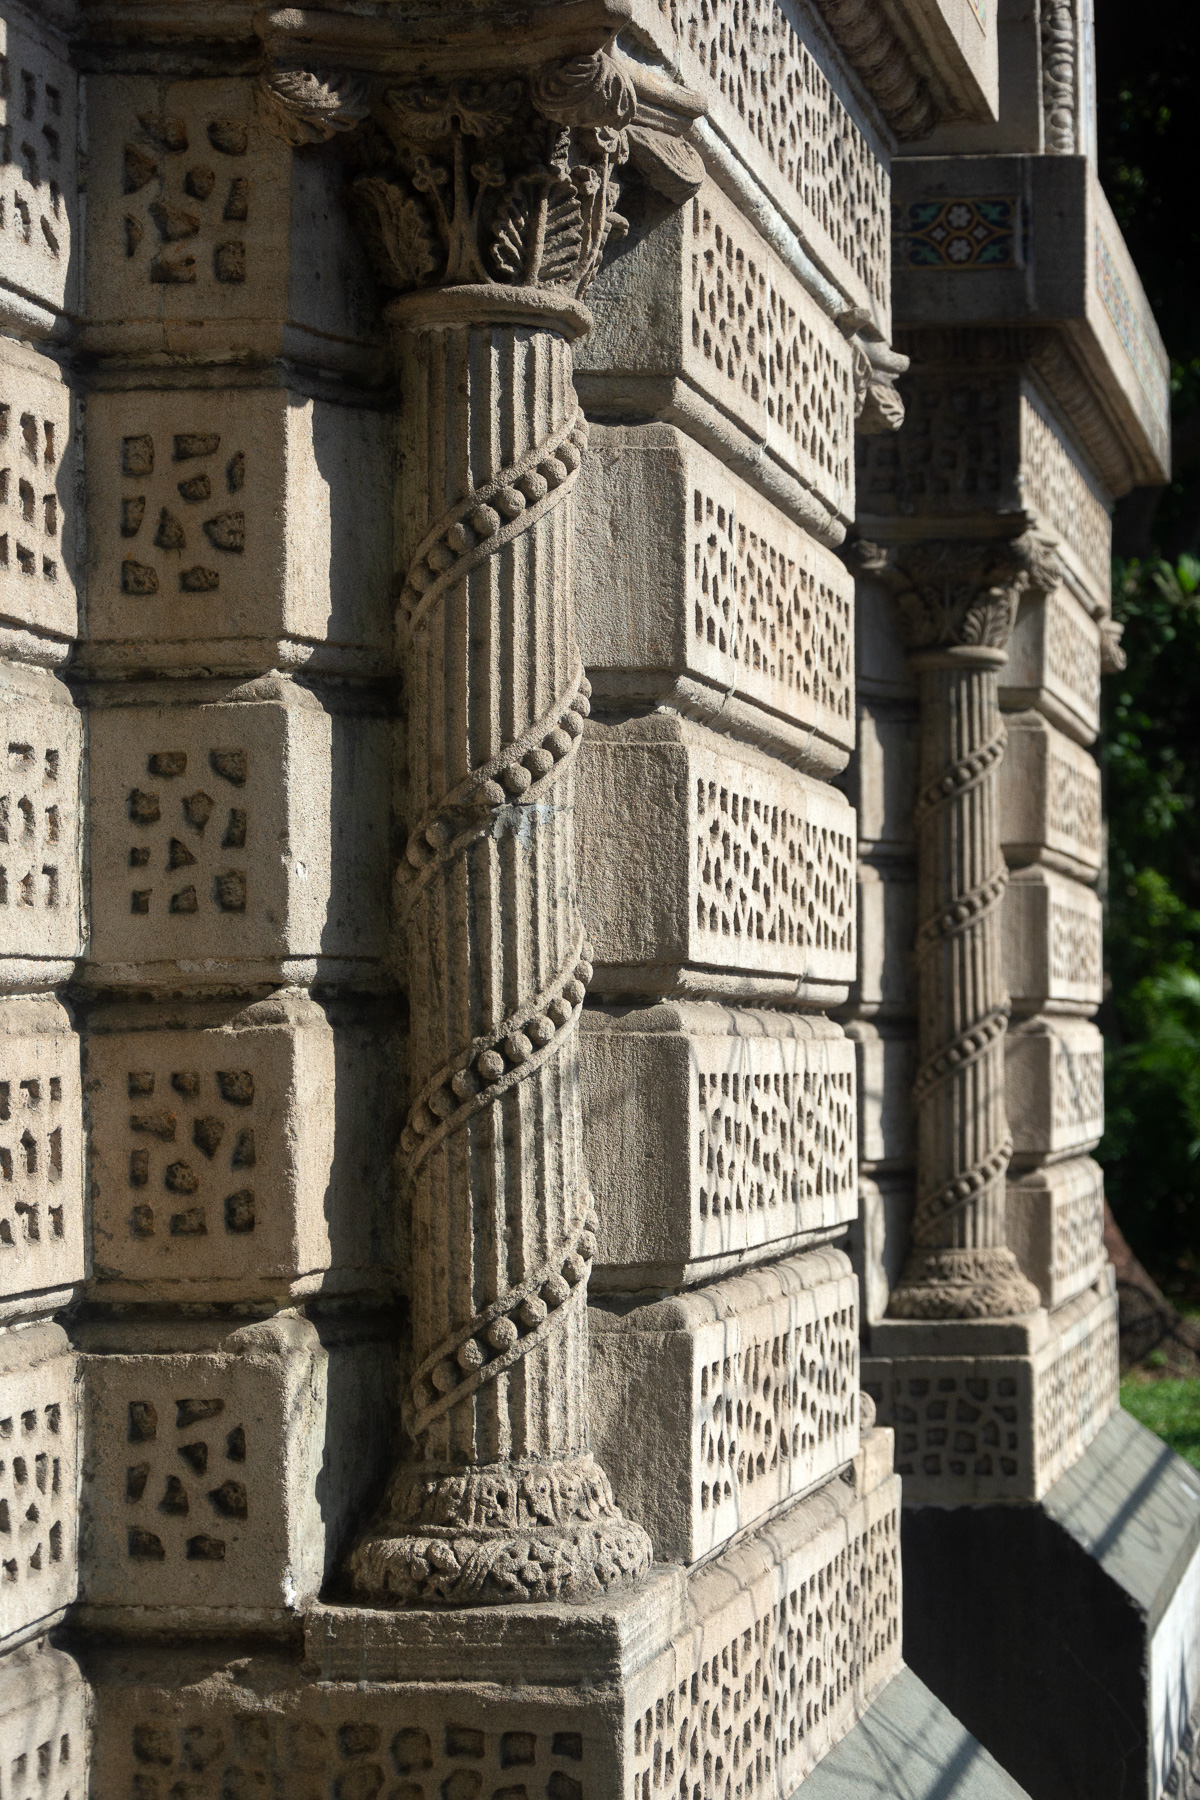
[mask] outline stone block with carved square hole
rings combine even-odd
[[[86,1054],[95,1294],[105,1299],[235,1300],[329,1289],[379,1287],[394,1259],[385,1226],[398,1083],[389,1039],[371,1017],[345,1013],[298,992],[246,1005],[231,1003],[95,1008],[89,1015]]]
[[[193,1800],[250,1792],[310,1800],[583,1800],[653,1792],[756,1795],[783,1800],[851,1727],[899,1665],[899,1484],[891,1474],[890,1433],[870,1433],[848,1474],[778,1514],[766,1528],[693,1572],[658,1565],[645,1580],[570,1609],[554,1605],[459,1609],[445,1614],[318,1605],[307,1614],[305,1663],[266,1649],[240,1654],[202,1646],[97,1648],[87,1664],[95,1700],[94,1792],[166,1800],[186,1788]]]
[[[82,718],[64,684],[45,671],[10,663],[0,666],[0,990],[48,985],[70,978],[82,949],[80,784],[81,780]]]
[[[7,19],[0,22],[0,321],[23,337],[60,334],[67,315],[78,312],[80,252],[78,223],[80,193],[76,151],[77,75],[63,54],[22,26]]]
[[[577,865],[589,933],[595,948],[594,994],[606,997],[649,993],[674,997],[723,996],[832,1005],[842,1002],[855,973],[854,895],[855,823],[853,810],[838,791],[677,716],[659,713],[618,726],[589,725],[580,753],[576,811]]]
[[[715,718],[817,774],[841,770],[854,743],[853,582],[844,564],[701,446],[671,426],[593,426],[581,475],[579,507],[590,523],[580,537],[577,591],[581,648],[597,705],[667,700],[698,717]]]
[[[93,395],[88,402],[89,558],[88,632],[81,656],[91,670],[321,666],[353,673],[380,666],[391,636],[388,539],[391,507],[387,425],[380,413],[329,404],[276,388],[248,391],[143,389]]]
[[[83,1136],[79,1039],[63,1006],[48,996],[11,996],[0,1000],[0,1303],[7,1307],[21,1297],[66,1291],[85,1274]]]
[[[1015,1167],[1029,1167],[1045,1159],[1089,1151],[1099,1143],[1104,1131],[1104,1041],[1097,1027],[1085,1020],[1060,1017],[1030,1019],[1010,1028],[1006,1040],[1006,1108],[1013,1140]]]
[[[196,985],[285,978],[370,979],[382,950],[386,891],[387,723],[381,718],[327,708],[312,691],[272,677],[242,689],[176,685],[108,690],[90,715],[91,974],[100,982],[178,982],[182,968]]]
[[[1027,596],[1022,600],[1009,646],[1007,663],[999,672],[1001,705],[1013,709],[1033,707],[1079,744],[1092,744],[1099,729],[1101,637],[1099,625],[1065,584],[1045,596]]]
[[[6,1639],[57,1613],[75,1599],[77,1582],[78,1434],[77,1360],[62,1329],[54,1324],[8,1328],[0,1333],[0,1640]]]
[[[1007,742],[999,773],[1000,829],[1006,857],[1014,866],[1043,861],[1085,881],[1094,881],[1101,867],[1103,848],[1100,770],[1093,756],[1032,710],[1007,718]]]
[[[1006,1238],[1028,1278],[1038,1286],[1044,1305],[1053,1309],[1094,1283],[1102,1275],[1107,1261],[1104,1243],[1104,1184],[1102,1167],[1089,1157],[1079,1157],[1030,1171],[1008,1182]]]
[[[678,1296],[631,1309],[597,1302],[590,1309],[590,1398],[593,1449],[611,1479],[621,1509],[646,1527],[660,1559],[692,1563],[786,1501],[813,1488],[850,1460],[858,1446],[858,1287],[849,1260],[838,1250],[820,1249]],[[631,1417],[641,1422],[635,1435],[628,1430]]]
[[[708,180],[695,197],[631,238],[624,252],[604,269],[589,296],[596,326],[575,352],[585,402],[590,404],[592,380],[627,397],[626,411],[651,412],[670,403],[669,383],[681,380],[718,408],[816,496],[823,515],[852,516],[854,488],[854,399],[852,351],[848,342],[784,262],[720,188]]]
[[[1043,1311],[1010,1321],[913,1323],[888,1320],[871,1327],[872,1354],[862,1357],[862,1387],[875,1401],[880,1422],[896,1430],[896,1469],[904,1478],[906,1503],[1038,1499],[1079,1457],[1118,1405],[1116,1286],[1105,1271],[1093,1286],[1049,1314]]]
[[[597,1257],[591,1284],[595,1290],[678,1286],[734,1269],[806,1239],[827,1237],[853,1218],[856,1204],[855,1050],[838,1026],[818,1015],[760,1012],[699,1004],[665,1004],[639,1009],[588,1009],[581,1015],[580,1066],[584,1108],[584,1140],[599,1216]]]
[[[52,1648],[45,1638],[15,1651],[0,1662],[0,1766],[7,1800],[79,1800],[87,1791],[88,1765],[88,1687],[78,1665],[68,1653]]]
[[[374,289],[341,198],[345,174],[333,145],[298,155],[258,117],[253,104],[254,78],[171,81],[147,75],[94,74],[88,84],[89,179],[85,346],[100,353],[218,355],[223,361],[289,355],[320,367],[364,369],[364,341],[374,336]],[[320,235],[321,255],[313,256],[313,233]]]
[[[1093,890],[1051,869],[1036,866],[1017,871],[1010,878],[1003,900],[1004,976],[1015,1014],[1065,1011],[1087,1015],[1099,1006],[1103,993],[1102,904]]]
[[[71,393],[57,364],[25,346],[4,338],[0,343],[0,619],[18,653],[26,645],[25,631],[53,643],[39,646],[38,655],[63,659],[78,626],[75,575],[76,494]]]
[[[311,1323],[293,1314],[228,1332],[218,1322],[143,1326],[97,1321],[83,1333],[84,1467],[80,1598],[96,1607],[178,1607],[211,1619],[214,1608],[273,1614],[314,1597],[337,1556],[390,1447],[386,1347],[344,1334],[326,1346]]]

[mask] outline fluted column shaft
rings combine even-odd
[[[469,1601],[577,1597],[649,1565],[649,1541],[615,1510],[607,1482],[587,1452],[586,1280],[595,1244],[582,1162],[576,1027],[590,968],[573,871],[573,764],[589,701],[575,636],[572,578],[573,490],[586,431],[572,386],[570,340],[589,320],[581,304],[527,290],[478,287],[395,302],[410,444],[400,491],[401,530],[413,547],[397,610],[407,699],[407,846],[396,888],[409,986],[414,1102],[400,1145],[411,1215],[414,1374],[405,1410],[416,1456],[397,1473],[384,1515],[353,1559],[359,1588],[397,1600]]]

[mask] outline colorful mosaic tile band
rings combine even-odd
[[[1018,268],[1018,240],[1019,203],[1016,196],[994,196],[911,202],[897,232],[902,258],[909,266],[958,270]]]
[[[1167,387],[1166,378],[1139,313],[1131,300],[1100,227],[1096,225],[1095,238],[1095,271],[1096,289],[1120,338],[1157,421],[1163,429],[1167,429]]]
[[[987,27],[987,19],[986,0],[968,0],[968,4],[980,27],[986,31]]]

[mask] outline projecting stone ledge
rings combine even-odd
[[[903,1666],[875,1700],[869,1712],[818,1766],[801,1788],[802,1800],[1023,1800],[1025,1792],[908,1668]]]

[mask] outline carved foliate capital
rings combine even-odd
[[[1028,590],[1051,591],[1061,578],[1061,568],[1052,549],[1030,532],[1014,540],[928,540],[885,547],[861,541],[855,547],[864,570],[880,579],[896,599],[906,646],[913,651],[959,648],[1004,649],[1012,631],[1021,595]]]
[[[359,127],[353,149],[359,171],[350,184],[353,211],[382,285],[396,292],[479,284],[554,289],[581,297],[595,276],[607,243],[627,228],[618,211],[618,170],[631,159],[648,180],[677,203],[697,188],[704,172],[695,151],[650,117],[640,117],[634,83],[616,59],[601,51],[548,62],[527,75],[465,75],[446,81],[367,78],[324,71],[278,71],[259,81],[259,114],[288,142],[299,147]]]

